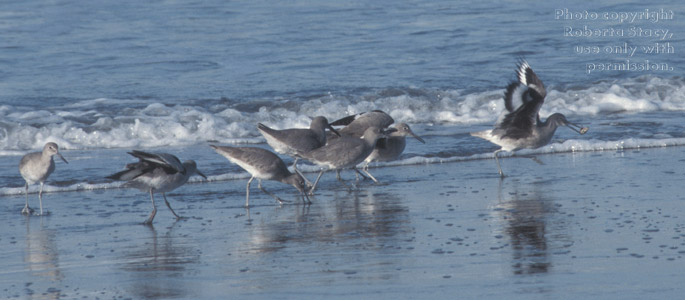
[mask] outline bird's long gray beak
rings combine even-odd
[[[583,134],[584,134],[590,129],[587,127],[583,127],[577,124],[569,122],[567,122],[566,126],[570,128],[572,130],[582,135]]]
[[[331,126],[333,125],[327,124],[327,128],[332,132],[339,137],[341,137],[340,133]]]
[[[64,162],[68,164],[68,162],[59,152],[55,154],[59,156],[57,157],[60,157]]]
[[[414,133],[410,131],[409,134],[416,139],[422,143],[426,144],[425,143],[425,141],[420,137]]]
[[[204,175],[201,171],[197,170],[196,169],[196,173],[204,178],[206,179],[204,180],[207,180],[207,176]]]

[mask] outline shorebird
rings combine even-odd
[[[176,156],[166,153],[151,153],[135,150],[127,154],[129,154],[139,159],[139,162],[127,164],[124,170],[106,177],[110,179],[117,180],[128,181],[124,186],[137,188],[143,191],[149,192],[153,208],[149,216],[144,222],[144,224],[151,224],[157,212],[153,194],[157,192],[162,194],[166,205],[177,219],[181,218],[172,208],[165,195],[166,192],[169,192],[185,184],[192,175],[197,174],[207,179],[207,178],[202,172],[198,170],[195,161],[189,160],[182,163]]]
[[[361,138],[343,135],[344,136],[329,141],[326,145],[309,152],[302,155],[302,157],[320,166],[336,170],[336,177],[339,181],[344,182],[340,176],[340,169],[351,168],[357,171],[355,166],[362,162],[370,155],[379,139],[387,136],[379,127],[369,127],[364,133]],[[323,167],[309,193],[312,194],[325,170]],[[376,181],[371,174],[366,173]]]
[[[365,133],[366,129],[373,127],[377,127],[381,129],[387,128],[394,123],[394,119],[386,113],[380,110],[370,111],[348,116],[337,120],[331,123],[332,126],[346,126],[338,131],[341,135],[360,137]]]
[[[387,128],[394,123],[394,119],[386,113],[380,110],[374,110],[344,117],[331,123],[332,126],[345,126],[339,130],[340,134],[346,136],[358,137],[361,138],[367,129],[371,127],[377,127],[383,130]],[[369,178],[378,184],[378,180],[368,172],[368,161],[361,170],[366,174],[363,174],[355,168],[355,172],[365,178]],[[383,138],[377,144],[376,148],[385,147],[385,139]]]
[[[296,166],[298,159],[302,153],[309,152],[326,144],[326,134],[325,129],[327,128],[336,135],[341,136],[328,122],[326,118],[322,116],[317,116],[311,121],[310,128],[297,128],[278,130],[273,129],[261,123],[258,123],[258,129],[265,138],[267,142],[276,152],[290,156],[294,158],[293,166],[294,170],[297,170]]]
[[[392,161],[398,159],[406,147],[406,137],[410,136],[425,144],[424,140],[413,132],[407,123],[400,123],[394,126],[396,130],[388,135],[386,138],[378,142],[374,150],[365,160],[366,164],[364,169],[367,169],[370,162],[375,161],[383,162]]]
[[[589,128],[569,122],[563,114],[555,113],[548,117],[546,121],[542,122],[538,114],[546,95],[546,91],[543,84],[526,61],[522,59],[519,63],[517,70],[518,81],[511,82],[506,89],[504,97],[506,111],[499,118],[494,126],[494,129],[471,133],[472,136],[482,138],[502,147],[495,151],[494,155],[498,168],[500,176],[504,177],[497,155],[500,151],[507,151],[511,152],[526,148],[533,149],[547,145],[551,140],[558,126],[566,126],[580,134],[585,134]]]
[[[34,152],[24,155],[20,161],[19,166],[19,172],[26,182],[25,186],[26,202],[25,206],[22,210],[22,214],[31,215],[33,211],[28,204],[28,187],[36,182],[40,183],[39,197],[40,211],[40,215],[43,215],[42,195],[44,182],[55,169],[55,164],[53,158],[55,154],[66,163],[68,163],[66,159],[59,153],[58,144],[51,142],[45,144],[43,150],[40,152]]]
[[[246,188],[246,201],[245,206],[249,207],[250,184],[256,177],[258,180],[258,186],[260,190],[274,198],[280,203],[284,203],[282,199],[267,191],[262,186],[262,179],[278,181],[283,183],[292,185],[301,193],[303,202],[307,199],[308,204],[311,202],[305,192],[305,182],[302,176],[298,173],[291,173],[288,169],[283,161],[275,154],[268,150],[255,147],[234,147],[210,145],[217,153],[225,157],[230,161],[239,166],[250,173],[253,176],[248,180]]]

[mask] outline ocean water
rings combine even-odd
[[[410,123],[415,131],[430,142],[426,145],[411,142],[402,161],[389,164],[409,164],[484,158],[497,147],[469,136],[467,132],[489,128],[503,109],[502,90],[515,76],[514,68],[518,59],[526,58],[549,89],[541,117],[560,111],[575,122],[591,127],[589,134],[580,137],[561,127],[552,145],[531,152],[580,151],[683,145],[685,134],[680,119],[685,108],[685,80],[682,75],[683,57],[677,53],[683,47],[682,20],[677,14],[684,6],[677,1],[651,6],[605,2],[573,7],[555,1],[533,7],[517,0],[464,4],[452,1],[410,2],[379,1],[371,2],[299,1],[284,3],[249,1],[236,3],[159,1],[143,4],[136,2],[27,2],[3,4],[0,27],[3,37],[0,50],[0,154],[8,166],[0,174],[5,180],[0,194],[17,193],[23,182],[11,165],[26,152],[39,149],[48,141],[56,141],[69,157],[72,150],[145,149],[164,151],[169,147],[191,147],[212,143],[231,144],[264,144],[255,126],[259,121],[275,128],[307,127],[311,117],[321,115],[331,120],[372,109],[386,110],[398,122]],[[105,164],[94,174],[70,173],[53,179],[49,184],[71,190],[102,175],[117,170]],[[587,71],[604,63],[624,63],[625,58],[638,62],[650,59],[658,69],[640,70],[628,62],[623,70]],[[616,54],[611,46],[648,47],[655,43],[668,43],[661,53]],[[601,47],[602,54],[579,54],[577,47]],[[623,33],[593,35],[597,28]]]
[[[134,159],[125,153],[132,149],[170,152],[184,159],[194,159],[211,182],[249,178],[247,174],[212,151],[207,144],[267,145],[255,127],[259,121],[275,128],[307,127],[312,117],[321,115],[331,120],[374,109],[386,111],[398,122],[406,122],[427,141],[425,145],[411,139],[400,161],[372,164],[375,169],[403,165],[432,164],[490,159],[497,146],[470,136],[469,132],[490,128],[504,108],[502,98],[505,86],[515,78],[515,65],[525,58],[545,84],[548,94],[540,114],[543,119],[556,111],[565,114],[569,120],[591,128],[581,136],[565,128],[559,128],[550,146],[518,152],[522,155],[567,152],[585,153],[685,145],[685,97],[683,15],[685,4],[674,0],[648,4],[619,1],[597,1],[585,4],[554,1],[532,4],[528,1],[186,1],[7,1],[0,3],[0,196],[15,201],[23,191],[24,182],[16,169],[21,155],[38,150],[49,140],[58,143],[69,165],[57,160],[57,169],[47,183],[46,192],[83,193],[120,188],[120,184],[104,179]],[[319,169],[306,163],[300,168],[311,173]],[[494,161],[482,164],[494,173]],[[239,189],[235,201],[239,207],[243,190]],[[19,211],[23,203],[13,205]]]

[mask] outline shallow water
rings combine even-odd
[[[370,169],[383,183],[362,182],[358,189],[349,190],[328,175],[311,207],[298,204],[294,189],[273,182],[265,187],[295,203],[279,206],[270,197],[254,189],[251,201],[256,206],[247,211],[242,207],[245,180],[189,184],[168,195],[174,209],[187,219],[176,221],[166,208],[161,206],[153,227],[140,224],[151,208],[146,193],[123,189],[51,193],[45,195],[50,217],[24,217],[18,214],[21,195],[7,196],[0,213],[5,223],[0,260],[6,266],[0,274],[3,298],[168,298],[200,298],[233,297],[247,298],[360,297],[389,298],[443,297],[486,298],[564,298],[568,296],[602,298],[672,298],[682,294],[680,278],[685,242],[680,176],[684,173],[674,162],[685,160],[683,147],[657,149],[538,155],[544,166],[524,157],[502,159],[502,165],[512,175],[501,182],[491,159]],[[353,179],[348,171],[342,176]]]
[[[685,46],[676,28],[682,28],[683,18],[674,17],[654,23],[646,19],[629,23],[556,19],[556,9],[620,12],[664,9],[678,14],[685,6],[677,0],[645,5],[606,1],[571,5],[561,0],[531,6],[519,1],[480,2],[467,5],[452,1],[411,2],[379,1],[372,3],[321,1],[225,3],[221,0],[190,3],[171,1],[102,3],[24,1],[3,3],[0,30],[4,38],[0,48],[0,154],[14,154],[40,148],[48,141],[55,141],[64,149],[86,149],[185,146],[212,141],[227,143],[262,143],[255,126],[258,121],[277,128],[306,127],[313,116],[322,115],[331,119],[379,108],[391,114],[398,121],[420,126],[492,124],[503,109],[501,97],[505,86],[515,78],[514,66],[519,58],[526,57],[549,91],[541,117],[558,111],[578,120],[601,119],[614,114],[684,110],[683,57],[677,53],[636,54],[630,58],[670,64],[674,70],[645,72],[621,71],[585,72],[588,63],[621,62],[625,58],[614,54],[583,55],[573,52],[576,45],[630,45],[643,48],[657,42],[667,42],[677,51]],[[670,29],[675,35],[664,40],[654,37],[575,37],[563,35],[565,26],[586,26],[619,28]]]
[[[0,298],[54,299],[59,298],[311,298],[315,297],[366,298],[677,298],[684,292],[679,281],[684,251],[681,185],[685,130],[681,119],[685,104],[681,27],[685,5],[675,0],[646,5],[603,0],[584,5],[553,1],[532,6],[519,0],[462,4],[452,1],[411,2],[377,1],[373,3],[321,1],[271,2],[181,2],[21,1],[0,4],[0,210],[0,266]],[[400,161],[371,165],[382,185],[364,182],[350,192],[327,173],[312,206],[298,205],[293,187],[267,182],[266,188],[293,201],[282,207],[253,187],[252,210],[243,209],[247,173],[215,153],[207,144],[247,144],[268,148],[256,129],[258,121],[276,128],[307,127],[312,116],[324,115],[331,120],[372,109],[386,110],[397,122],[406,122],[428,142],[424,145],[411,138]],[[549,91],[540,117],[560,112],[591,130],[583,136],[561,127],[548,147],[502,155],[502,167],[509,177],[500,182],[492,156],[497,147],[468,133],[490,128],[503,109],[503,89],[515,76],[514,66],[520,57],[526,58]],[[194,159],[210,181],[197,177],[168,196],[173,208],[188,219],[176,221],[162,204],[153,227],[140,225],[151,209],[148,195],[103,178],[135,160],[125,153],[132,149],[171,152],[183,160]],[[45,205],[51,216],[21,216],[24,182],[16,170],[21,155],[41,148],[47,140],[57,142],[69,165],[59,161],[45,188]],[[627,55],[573,53],[576,45],[614,45],[649,46],[656,42],[669,43],[676,53],[636,54],[630,60],[665,63],[674,69],[653,71],[586,71],[589,64],[624,61]],[[672,20],[627,22],[554,19],[559,8],[605,12],[675,11]],[[672,30],[673,37],[564,37],[564,26],[584,26]],[[312,180],[318,168],[304,163],[301,167]],[[30,202],[36,208],[38,186],[31,186]],[[527,157],[535,155],[542,165]]]

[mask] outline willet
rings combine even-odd
[[[389,127],[394,121],[394,119],[386,113],[380,110],[371,111],[345,117],[331,123],[332,126],[346,126],[338,131],[341,135],[360,137],[365,133],[366,129],[372,127],[376,127],[382,129]]]
[[[338,180],[344,183],[340,175],[340,169],[351,168],[358,172],[356,166],[367,158],[373,150],[378,140],[387,136],[377,127],[369,127],[365,132],[361,138],[343,135],[342,137],[330,141],[325,145],[302,155],[302,157],[320,166],[336,170],[336,176]],[[323,168],[309,192],[312,194],[325,170]],[[367,173],[370,177],[376,181],[371,175]]]
[[[588,128],[569,122],[563,114],[555,113],[548,117],[546,121],[542,122],[538,113],[544,102],[546,91],[543,84],[526,61],[521,60],[517,70],[518,80],[509,84],[504,95],[505,107],[507,111],[500,116],[493,129],[470,133],[474,136],[485,139],[502,147],[494,153],[500,176],[504,177],[497,155],[500,151],[507,151],[512,152],[523,148],[534,149],[549,144],[558,126],[566,126],[580,134],[586,133]]]
[[[252,176],[247,182],[246,191],[246,201],[245,206],[249,207],[250,184],[256,177],[258,180],[258,186],[260,190],[269,195],[282,204],[283,200],[271,193],[265,190],[262,186],[262,179],[278,181],[287,184],[293,185],[302,195],[303,203],[307,199],[307,203],[311,203],[305,192],[305,182],[303,178],[300,174],[290,172],[283,161],[275,154],[268,150],[255,147],[235,147],[210,145],[216,152],[225,157],[233,163],[238,165],[245,170],[249,172]]]
[[[386,113],[380,110],[374,110],[344,117],[331,123],[332,126],[345,126],[339,130],[341,135],[361,138],[367,129],[371,127],[377,127],[383,130],[387,128],[394,123],[394,119]],[[355,172],[365,178],[369,178],[378,184],[378,180],[368,172],[368,162],[361,170],[367,175],[364,175],[355,168]],[[384,145],[385,138],[378,142],[378,145]],[[336,137],[328,136],[334,138]]]
[[[386,138],[378,142],[374,150],[365,160],[366,164],[364,168],[367,169],[370,162],[375,161],[384,162],[396,160],[403,152],[406,146],[406,137],[410,136],[425,144],[424,140],[413,132],[407,123],[400,123],[394,126],[396,130],[388,135]]]
[[[165,195],[166,192],[169,192],[185,184],[192,175],[197,174],[205,178],[207,178],[203,173],[198,170],[195,161],[189,160],[182,163],[176,156],[166,153],[151,153],[134,150],[129,154],[139,159],[139,162],[127,164],[125,170],[106,177],[110,179],[117,180],[128,181],[124,186],[137,188],[143,191],[149,191],[153,209],[149,216],[144,222],[144,224],[151,224],[155,216],[157,211],[154,199],[153,193],[158,192],[162,194],[166,205],[177,219],[181,218],[171,207]]]
[[[58,144],[51,142],[45,144],[42,152],[32,152],[22,157],[19,164],[19,172],[26,182],[25,184],[26,202],[25,206],[22,210],[22,214],[30,215],[33,211],[28,204],[28,187],[36,182],[40,183],[39,197],[40,215],[43,215],[42,195],[44,182],[55,169],[55,164],[53,158],[54,154],[62,159],[65,163],[68,163],[66,159],[59,153]]]
[[[296,171],[296,166],[298,159],[302,153],[309,152],[326,144],[326,134],[325,129],[327,128],[336,135],[340,135],[328,122],[326,118],[322,116],[317,116],[311,121],[310,128],[296,128],[280,130],[273,129],[261,123],[258,124],[258,129],[265,138],[267,142],[276,152],[290,156],[294,158],[293,167]]]

